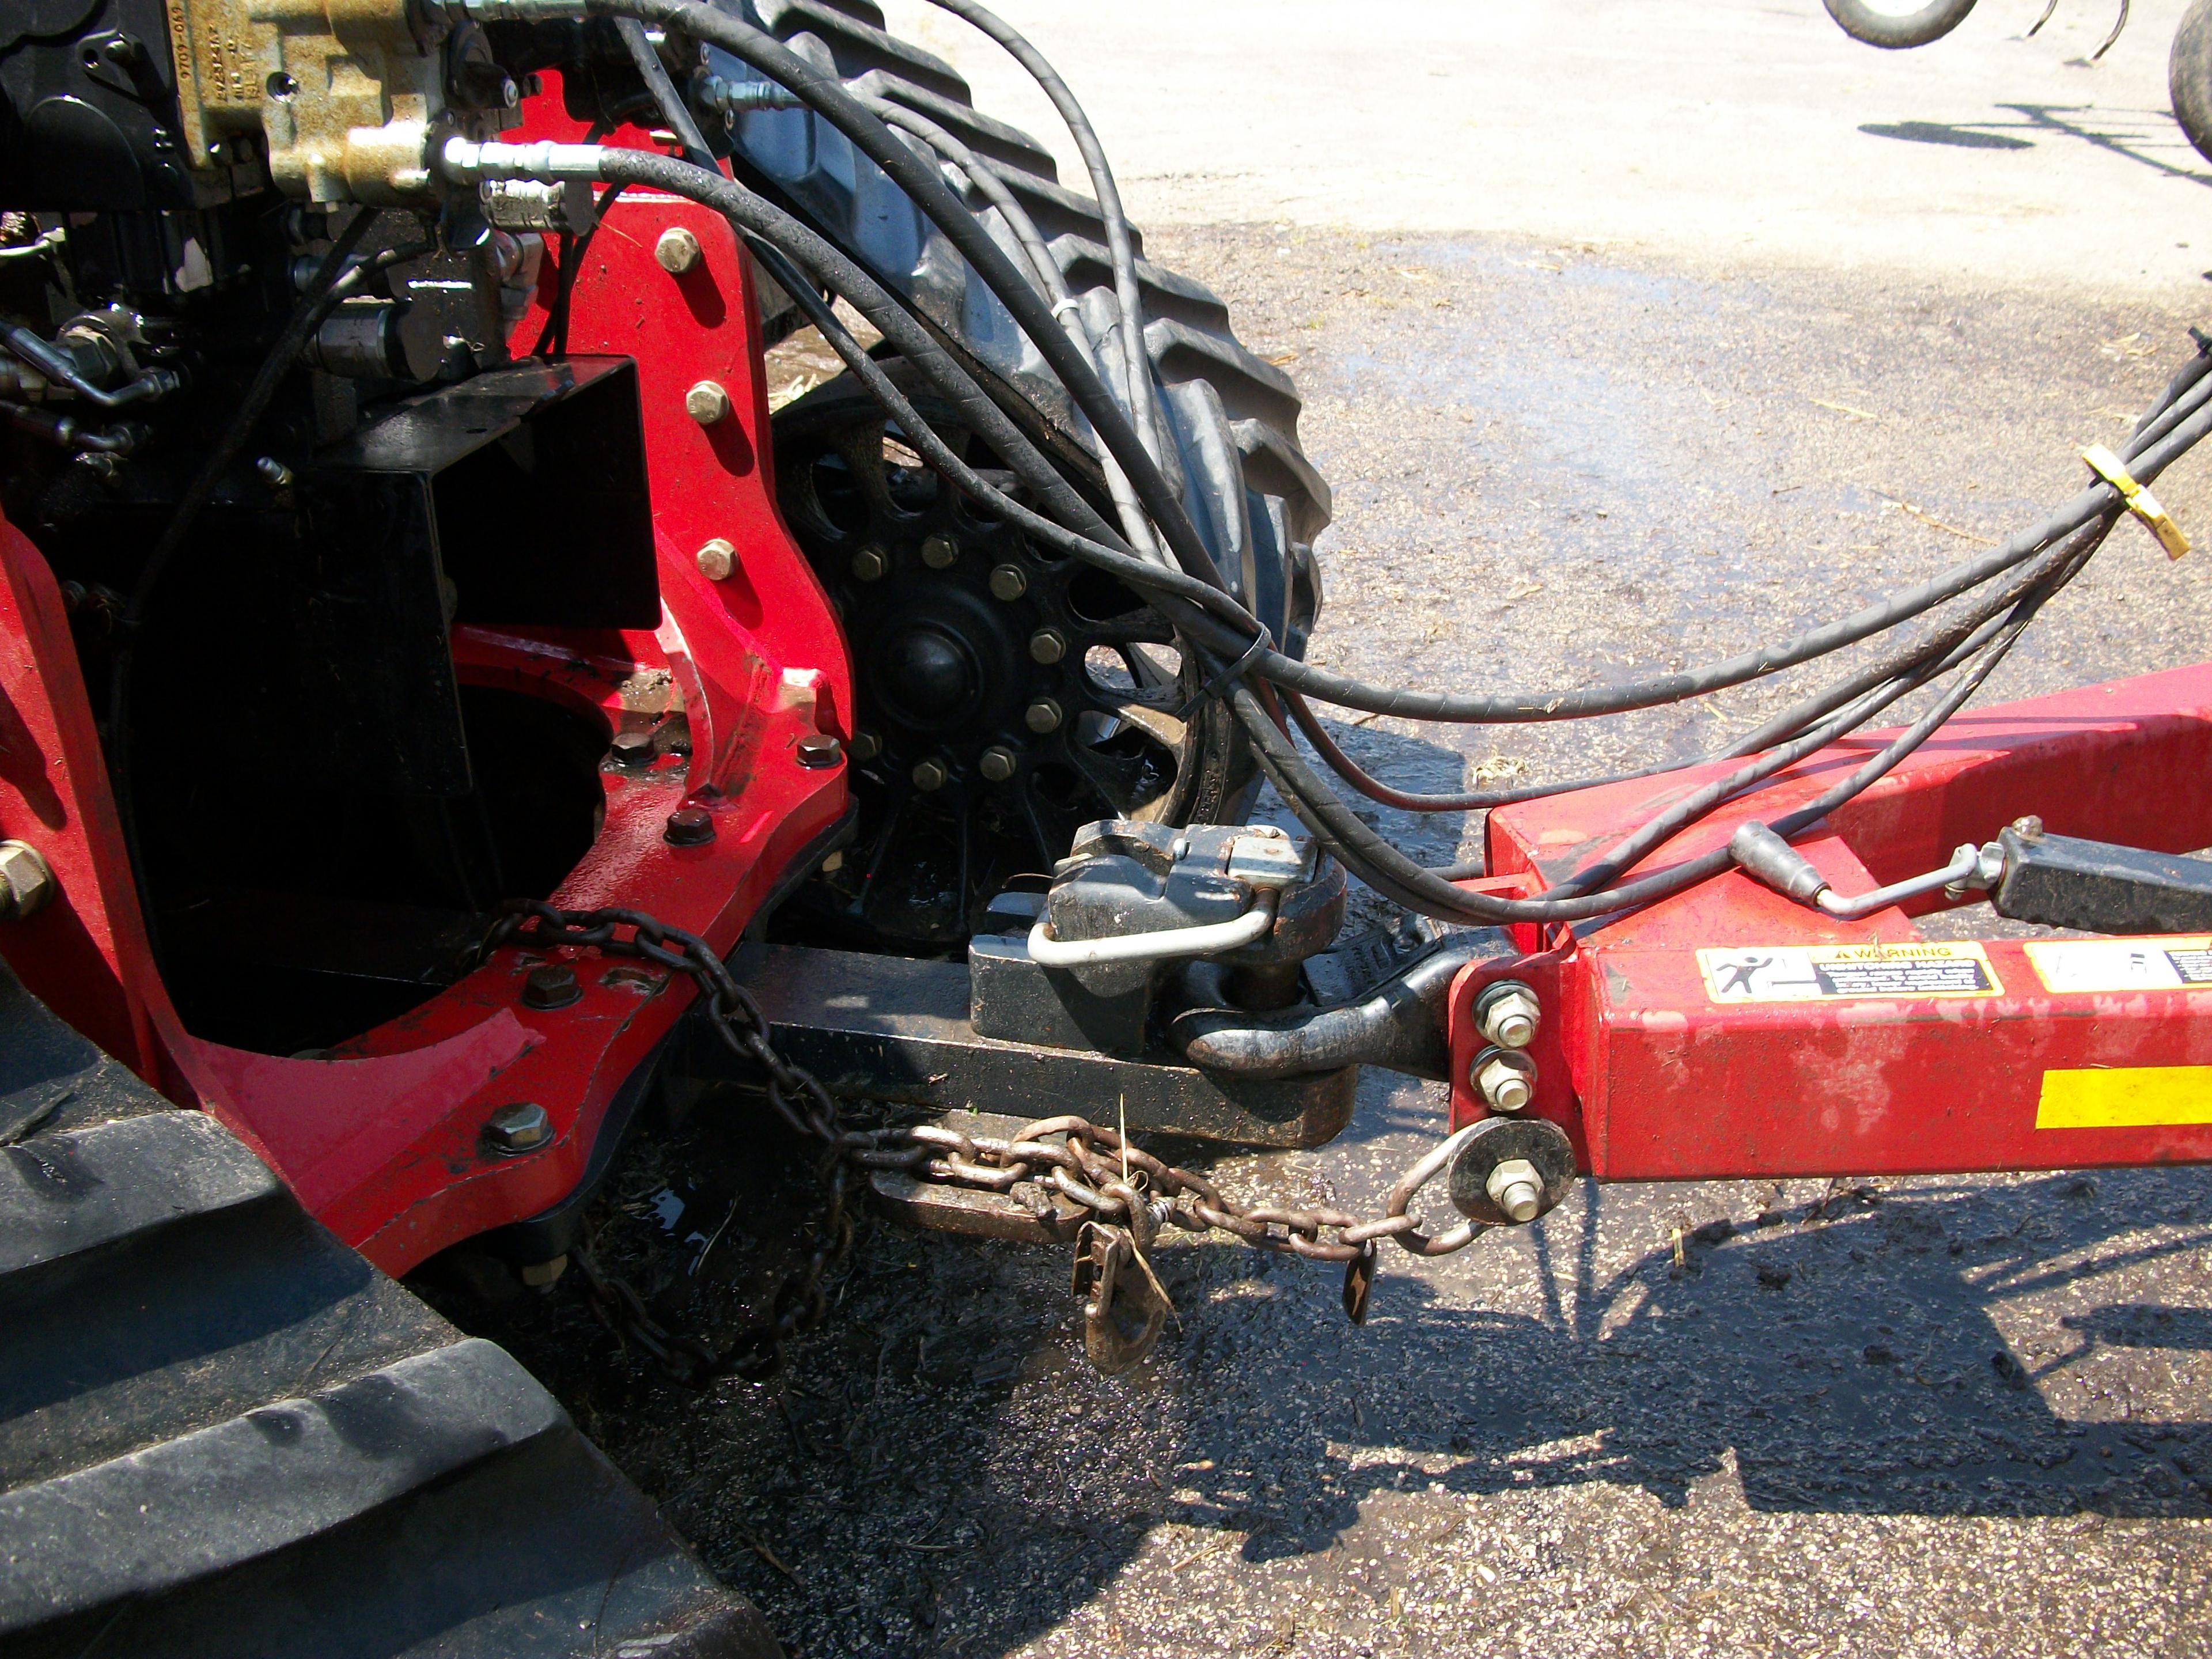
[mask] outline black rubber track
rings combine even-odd
[[[30,1659],[127,1655],[155,1659],[355,1659],[649,1656],[655,1659],[775,1659],[780,1651],[756,1610],[706,1574],[636,1490],[579,1433],[551,1397],[501,1348],[463,1335],[321,1228],[241,1143],[204,1114],[176,1109],[44,1008],[0,963],[0,1655]]]

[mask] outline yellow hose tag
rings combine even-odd
[[[2171,559],[2179,559],[2191,550],[2186,536],[2148,489],[2136,481],[2118,456],[2104,446],[2092,446],[2081,451],[2082,459],[2096,473],[2118,491],[2129,510],[2152,532]]]

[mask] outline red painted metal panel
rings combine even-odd
[[[1807,1001],[1719,1001],[1699,966],[1699,949],[1913,943],[1923,937],[1902,908],[1855,922],[1838,921],[1733,871],[1616,922],[1578,928],[1544,1000],[1563,1076],[1546,1054],[1538,1110],[1574,1127],[1591,1173],[1613,1180],[1987,1170],[2212,1159],[2212,1126],[2176,1121],[2135,1127],[2037,1127],[2045,1073],[2212,1066],[2212,988],[2056,994],[2047,990],[2020,943],[1984,941],[1995,988],[1970,997],[1829,996]],[[1940,866],[1960,842],[1984,841],[2020,815],[2039,814],[2052,830],[2175,852],[2212,844],[2212,665],[2202,665],[1966,714],[1797,846],[1846,895]],[[1563,876],[1684,792],[1729,769],[1724,764],[1504,808],[1488,820],[1492,866],[1534,884]],[[1888,732],[1839,743],[1679,836],[1638,867],[1660,870],[1719,844],[1745,818],[1776,817],[1810,799],[1880,749]],[[1460,1059],[1454,1122],[1480,1115]],[[1468,1046],[1471,994],[1454,1002],[1455,1052]],[[1945,902],[1933,893],[1913,902],[1922,911]],[[2185,1098],[2167,1116],[2195,1115]]]

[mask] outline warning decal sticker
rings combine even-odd
[[[1981,945],[1976,943],[1923,942],[1887,945],[1707,948],[1697,951],[1709,997],[1716,1003],[1787,1002],[1837,1000],[1883,1000],[1988,996],[2002,990]]]
[[[2137,990],[2212,988],[2212,937],[2192,936],[2029,942],[2024,948],[2046,989],[2054,993],[2120,993]]]

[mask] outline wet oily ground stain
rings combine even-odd
[[[562,1293],[505,1331],[592,1433],[803,1656],[1349,1656],[2212,1653],[2212,1176],[2172,1169],[1979,1179],[1581,1188],[1553,1216],[1436,1262],[1386,1250],[1368,1326],[1345,1323],[1334,1273],[1209,1239],[1157,1253],[1176,1314],[1152,1360],[1115,1381],[1084,1364],[1063,1254],[868,1229],[822,1329],[797,1344],[783,1379],[692,1395],[659,1383]],[[1296,236],[1261,228],[1156,232],[1152,252],[1224,292],[1245,343],[1298,378],[1308,447],[1338,492],[1316,658],[1377,678],[1492,690],[1611,679],[1722,655],[1842,611],[1972,554],[2080,488],[2079,444],[2117,440],[2186,350],[2184,316],[2153,307],[1640,264],[1582,246]],[[2194,660],[2212,633],[2212,578],[2126,526],[1990,684],[1984,702]],[[1723,744],[1814,683],[1790,683],[1575,729],[1424,730],[1384,720],[1335,727],[1353,756],[1400,788],[1453,789],[1474,773],[1548,779]],[[1317,1152],[1223,1158],[1213,1173],[1235,1193],[1371,1209],[1442,1125],[1439,1090],[1370,1076],[1347,1134]],[[1435,859],[1477,842],[1476,825],[1375,811],[1373,822]],[[2212,461],[2183,463],[2159,489],[2185,526],[2212,537]],[[747,1224],[760,1241],[775,1235],[772,1182]]]

